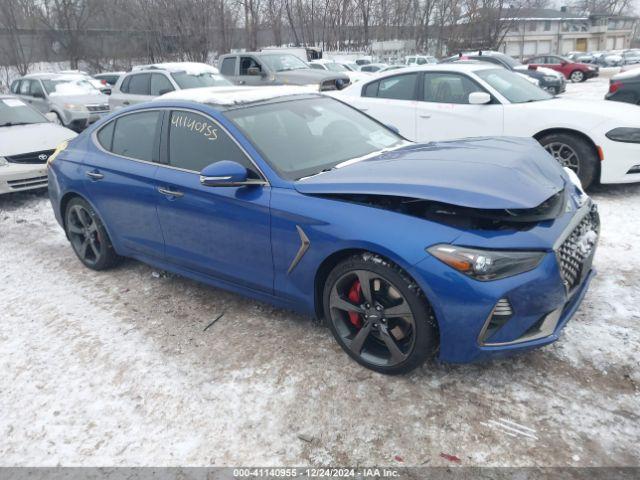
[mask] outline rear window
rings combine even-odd
[[[132,94],[141,95],[150,95],[150,74],[138,74],[131,76],[128,86],[128,93]]]
[[[158,145],[156,140],[158,131],[159,121],[161,115],[161,111],[148,111],[124,115],[115,120],[115,128],[110,151],[115,154],[140,160],[149,161],[153,161],[157,156]],[[107,131],[104,140],[106,141]]]

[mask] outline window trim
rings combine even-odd
[[[238,69],[236,68],[238,64],[238,58],[240,57],[233,55],[235,56],[230,56],[223,58],[221,63],[220,66],[220,74],[224,76],[237,76],[238,74]],[[234,60],[233,61],[233,72],[230,74],[223,74],[222,71],[222,67],[225,61],[230,59]]]
[[[94,145],[102,152],[117,157],[141,163],[149,164],[194,174],[199,176],[201,172],[173,166],[166,163],[162,163],[161,159],[168,159],[168,136],[165,131],[168,126],[169,122],[167,121],[171,111],[176,110],[191,112],[207,117],[231,138],[254,166],[261,179],[257,179],[250,185],[258,185],[269,186],[271,185],[267,177],[248,152],[229,131],[229,130],[208,114],[198,110],[182,107],[173,108],[169,107],[156,107],[124,112],[120,114],[95,130],[91,134],[91,138]],[[125,116],[150,111],[161,111],[161,119],[158,161],[149,161],[117,154],[107,150],[101,145],[97,138],[97,134],[109,124]],[[111,147],[113,143],[113,136],[112,138]],[[114,135],[116,125],[114,125]]]

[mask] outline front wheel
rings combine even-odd
[[[390,374],[405,373],[417,367],[433,355],[438,344],[438,336],[434,315],[419,287],[398,267],[372,253],[364,253],[350,258],[338,264],[329,275],[325,283],[323,302],[325,315],[334,336],[345,352],[363,366],[381,373]]]
[[[556,133],[543,136],[538,141],[562,166],[567,167],[576,172],[581,181],[583,188],[587,188],[596,180],[597,172],[598,158],[593,146],[589,144],[586,140],[576,135],[564,133]]]
[[[65,217],[65,229],[68,238],[76,255],[84,265],[94,270],[104,270],[113,266],[121,259],[116,253],[103,224],[90,204],[78,197],[71,200],[67,206]]]
[[[574,83],[579,83],[585,80],[585,75],[582,71],[578,70],[574,70],[570,75],[570,80]]]

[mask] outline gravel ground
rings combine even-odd
[[[599,271],[585,300],[559,342],[528,354],[478,365],[456,366],[430,363],[407,376],[387,377],[363,369],[343,355],[327,329],[304,317],[128,261],[112,271],[98,273],[86,269],[76,259],[53,215],[44,193],[11,194],[0,198],[0,466],[200,465],[311,465],[640,466],[640,305],[640,185],[599,187],[594,193],[603,218],[602,236],[595,264]],[[223,311],[224,316],[204,332],[206,326]]]

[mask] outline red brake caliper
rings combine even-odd
[[[359,306],[362,302],[362,298],[361,285],[359,280],[356,280],[351,287],[348,294],[348,299],[353,303]],[[355,327],[360,328],[362,327],[362,320],[360,314],[353,312],[348,312],[349,317],[350,321]]]

